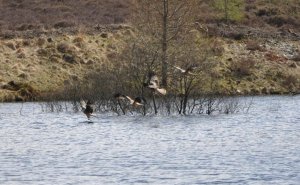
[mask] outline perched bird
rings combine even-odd
[[[157,92],[162,95],[166,95],[167,92],[166,89],[162,88],[159,87],[159,80],[157,76],[154,72],[150,72],[148,76],[148,80],[144,83],[143,82],[144,87],[150,88],[151,89],[155,92]]]
[[[198,67],[195,66],[189,66],[188,68],[184,69],[181,68],[177,66],[172,66],[181,72],[182,74],[186,75],[190,74],[188,75],[194,75],[196,74],[191,72]]]
[[[87,117],[89,120],[90,118],[91,117],[93,112],[94,112],[94,105],[89,99],[86,103],[83,99],[82,101],[81,99],[80,104],[83,112]]]

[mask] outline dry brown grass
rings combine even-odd
[[[292,59],[293,61],[300,62],[300,52],[297,52],[299,53],[295,55]]]
[[[0,60],[4,62],[0,62],[0,80],[5,84],[10,81],[14,81],[21,84],[27,84],[38,90],[43,94],[46,92],[50,92],[57,91],[64,87],[64,81],[68,81],[72,83],[79,81],[83,82],[87,80],[86,77],[89,72],[100,68],[103,62],[108,60],[106,57],[109,49],[109,54],[115,52],[107,47],[108,44],[117,49],[118,47],[116,43],[120,43],[120,41],[116,39],[114,35],[119,33],[111,33],[109,38],[102,38],[100,34],[94,35],[84,34],[80,34],[70,35],[44,35],[39,38],[17,38],[9,40],[0,40]],[[0,101],[4,99],[10,101],[23,98],[27,100],[31,99],[32,90],[26,88],[22,90],[17,89],[11,92],[11,96],[7,95],[9,90],[0,87]],[[36,96],[40,94],[32,94]]]
[[[132,5],[129,0],[77,0],[75,4],[73,0],[56,0],[52,1],[46,0],[12,0],[6,1],[0,0],[0,34],[6,39],[14,38],[12,40],[0,40],[0,75],[1,81],[6,82],[13,80],[31,85],[42,92],[54,91],[63,87],[67,83],[73,85],[77,82],[83,82],[89,79],[88,73],[93,72],[103,75],[103,80],[109,77],[104,69],[103,64],[111,65],[121,52],[118,45],[124,37],[132,35],[133,29],[117,29],[118,33],[103,29],[102,24],[125,23],[130,16]],[[266,65],[274,65],[288,60],[284,55],[272,50],[264,52],[259,43],[254,40],[246,43],[245,51],[240,47],[226,49],[222,42],[214,41],[215,32],[222,31],[219,35],[223,37],[231,38],[231,42],[236,43],[237,46],[244,46],[244,41],[233,41],[247,38],[249,29],[241,31],[234,29],[243,24],[252,27],[259,27],[266,32],[270,30],[278,30],[284,28],[294,28],[297,32],[298,27],[299,13],[300,2],[295,0],[286,0],[290,5],[285,5],[282,1],[272,5],[262,0],[249,0],[245,10],[247,15],[243,21],[230,25],[223,25],[213,9],[209,5],[210,0],[204,0],[200,5],[198,18],[200,23],[212,23],[213,26],[202,24],[209,29],[207,34],[213,42],[209,44],[210,54],[214,56],[213,61],[223,60],[214,76],[219,79],[225,80],[230,78],[248,80],[248,87],[255,83],[254,91],[268,82],[264,75]],[[22,37],[15,37],[21,33],[34,31],[40,29],[40,36]],[[282,75],[280,79],[286,78],[285,84],[291,84],[297,87],[295,78]],[[87,27],[97,28],[99,34],[89,34],[85,32]],[[76,32],[63,32],[74,27],[78,28]],[[260,64],[261,60],[266,61],[277,61],[266,64]],[[257,57],[252,60],[246,58],[248,54]],[[232,66],[227,67],[226,60],[233,62]],[[295,55],[294,62],[299,61],[299,55]],[[256,35],[255,29],[251,30],[251,34]],[[258,62],[262,67],[257,71]],[[290,70],[300,70],[297,66]],[[217,26],[221,30],[214,30]],[[115,80],[108,79],[108,83]],[[22,91],[25,97],[27,92]]]
[[[287,74],[283,80],[283,86],[284,86],[289,89],[292,90],[293,90],[299,86],[299,76],[298,76],[294,74]]]
[[[252,51],[257,51],[255,50],[260,51],[264,51],[263,47],[260,45],[258,41],[253,40],[249,40],[246,44],[246,49]]]
[[[134,11],[134,0],[76,0],[76,4],[73,0],[66,0],[60,1],[56,0],[52,1],[46,0],[25,0],[15,0],[3,1],[0,1],[0,15],[1,19],[0,24],[1,29],[6,30],[16,30],[21,31],[36,30],[53,28],[67,28],[77,26],[88,27],[104,24],[112,24],[127,23]],[[236,24],[245,24],[248,26],[269,28],[270,26],[276,29],[279,27],[286,27],[295,29],[300,31],[300,24],[298,20],[300,19],[300,1],[296,0],[277,1],[255,0],[247,0],[245,3],[245,9],[240,12],[246,16],[239,22],[234,23]],[[198,2],[197,9],[202,11],[197,11],[196,21],[208,23],[215,23],[224,21],[218,16],[223,13],[213,8],[211,0],[203,0]],[[14,37],[12,32],[8,32],[4,35],[8,38]],[[236,34],[233,38],[237,38]]]
[[[257,62],[254,59],[250,58],[243,58],[239,61],[233,62],[231,64],[231,71],[235,73],[234,74],[238,76],[238,77],[242,77],[247,76],[252,74],[252,71],[255,66]]]
[[[300,32],[300,24],[298,20],[300,20],[300,0],[276,0],[272,1],[264,0],[246,0],[244,10],[238,13],[245,15],[241,20],[229,23],[230,25],[235,26],[246,26],[252,28],[260,29],[266,31],[271,31],[275,32],[283,29],[287,30],[292,29],[297,32]],[[202,23],[206,23],[210,25],[217,23],[218,28],[220,25],[220,23],[224,23],[224,19],[220,18],[222,12],[213,8],[213,1],[209,0],[203,0],[199,2],[199,9],[202,11],[199,11],[197,17],[197,21]],[[238,40],[242,36],[237,34],[239,34],[239,29],[226,30],[228,31],[222,34],[228,37]],[[209,28],[210,35],[217,35],[212,32],[217,32]],[[251,29],[247,30],[251,32]]]
[[[129,16],[131,4],[131,0],[76,0],[76,4],[73,0],[56,1],[42,0],[37,1],[35,0],[14,0],[4,1],[0,1],[0,6],[1,28],[3,29],[23,31],[35,29],[48,28],[54,27],[59,28],[71,27],[78,25],[93,26],[97,24],[105,24],[124,23]]]
[[[287,60],[287,58],[279,55],[271,51],[270,51],[265,54],[265,58],[269,61],[276,62],[286,62]]]

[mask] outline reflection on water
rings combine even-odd
[[[242,113],[227,115],[217,115],[171,116],[167,117],[157,116],[119,116],[108,114],[101,114],[94,118],[92,124],[87,124],[85,115],[68,112],[60,113],[42,113],[39,104],[31,103],[18,104],[14,103],[0,104],[0,184],[143,184],[284,184],[300,184],[300,116],[299,112],[300,96],[293,97],[256,97],[248,114]]]

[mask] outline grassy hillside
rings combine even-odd
[[[94,26],[98,24],[116,24],[128,22],[133,13],[132,9],[137,1],[131,0],[77,0],[75,4],[73,0],[54,0],[50,1],[46,0],[0,0],[0,30],[23,31],[25,30],[58,28],[63,27]],[[300,25],[299,21],[300,17],[300,1],[296,0],[229,0],[228,11],[228,18],[230,23],[234,25],[246,25],[254,28],[275,29],[293,29],[300,32]],[[224,0],[198,0],[197,13],[198,21],[209,24],[222,22],[225,19]]]
[[[135,30],[130,23],[131,10],[134,5],[132,0],[79,0],[75,3],[71,0],[56,0],[52,1],[42,0],[0,0],[0,100],[4,101],[25,100],[31,100],[49,93],[61,91],[68,87],[74,87],[78,84],[85,84],[90,81],[91,74],[105,74],[102,79],[108,80],[110,74],[106,68],[119,62],[123,62],[122,57],[126,39],[135,35]],[[270,94],[295,93],[300,92],[300,27],[299,23],[300,17],[300,2],[296,0],[277,1],[273,0],[257,0],[235,1],[234,8],[230,10],[234,16],[225,21],[222,6],[218,0],[214,1],[203,0],[199,1],[197,15],[195,21],[204,26],[200,29],[196,23],[193,31],[199,33],[209,45],[215,63],[210,73],[214,77],[220,93],[227,94]],[[110,85],[113,89],[112,85],[106,81],[106,85]],[[202,32],[204,27],[207,32]]]
[[[202,21],[208,23],[218,22],[225,21],[226,15],[225,9],[227,10],[227,15],[228,21],[232,24],[240,24],[258,28],[259,27],[276,29],[281,27],[292,28],[299,30],[300,26],[299,20],[300,16],[300,2],[297,0],[228,0],[227,8],[225,8],[224,2],[224,0],[203,0],[199,2],[199,8],[202,11],[198,13],[199,21]]]
[[[130,5],[129,0],[76,0],[76,3],[72,0],[10,0],[0,0],[0,25],[2,29],[18,30],[35,29],[41,26],[46,28],[55,27],[64,27],[78,25],[90,25],[88,26],[99,24],[124,23],[129,15]]]
[[[122,27],[122,29],[109,33],[108,31],[93,35],[80,33],[72,35],[68,34],[54,35],[46,35],[36,38],[19,38],[0,41],[0,83],[2,83],[0,91],[0,100],[2,98],[10,100],[14,100],[15,92],[12,96],[8,96],[8,92],[17,91],[17,94],[20,93],[20,89],[13,89],[7,85],[9,82],[13,81],[20,84],[28,84],[37,91],[33,96],[39,95],[40,93],[53,92],[64,88],[64,86],[81,81],[87,81],[86,76],[89,72],[100,70],[103,63],[109,63],[110,58],[114,56],[119,52],[118,47],[121,43],[121,35],[131,34],[128,30]]]

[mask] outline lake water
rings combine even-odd
[[[12,184],[32,184],[36,185],[43,184],[138,184],[208,184],[291,185],[300,185],[300,96],[275,96],[273,97],[255,97],[249,113],[224,114],[218,115],[170,116],[166,117],[160,116],[118,116],[110,114],[99,114],[97,118],[93,118],[94,124],[86,124],[86,117],[81,113],[43,113],[39,103],[10,103],[0,104],[0,183],[5,185]]]

